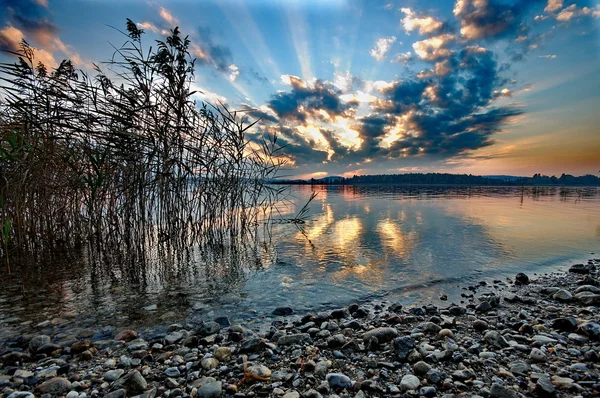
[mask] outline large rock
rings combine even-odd
[[[519,394],[515,391],[497,383],[493,383],[492,386],[490,390],[490,395],[488,395],[492,398],[519,398]]]
[[[38,351],[42,346],[47,345],[51,343],[51,340],[49,336],[45,335],[41,335],[33,337],[29,343],[29,351],[34,354],[38,352]]]
[[[198,334],[201,336],[208,336],[216,333],[220,331],[221,327],[218,323],[213,321],[208,321],[210,322],[203,323],[198,329]]]
[[[56,377],[46,381],[40,385],[38,385],[36,389],[39,393],[44,394],[59,395],[63,395],[71,390],[71,382],[65,378]]]
[[[127,391],[128,395],[135,395],[143,393],[148,387],[147,382],[137,369],[129,372],[126,376],[122,377],[115,382],[112,387],[112,390],[115,390],[123,388]]]
[[[296,345],[301,345],[307,343],[311,343],[312,341],[310,335],[306,333],[302,333],[300,334],[295,334],[283,336],[279,338],[277,344],[281,346]]]
[[[573,273],[582,274],[589,274],[592,270],[594,268],[590,265],[584,264],[575,264],[569,268],[569,272]]]
[[[584,305],[588,306],[592,306],[592,305],[596,306],[600,305],[600,294],[596,294],[591,292],[581,292],[576,295],[576,298],[578,302]]]
[[[494,347],[499,349],[504,348],[509,346],[508,342],[506,340],[501,334],[496,331],[488,331],[484,336],[484,341],[485,339],[486,343]]]
[[[257,380],[265,380],[270,379],[272,374],[271,370],[267,367],[263,365],[254,365],[247,368],[247,373]]]
[[[227,347],[220,347],[215,350],[215,357],[220,361],[227,361],[231,360],[232,357],[232,353],[231,348]]]
[[[182,333],[178,331],[175,331],[165,336],[165,341],[167,345],[171,345],[176,343],[182,340],[184,336],[183,333]]]
[[[415,345],[415,341],[413,338],[406,336],[397,338],[393,341],[393,345],[397,356],[399,360],[406,360],[409,354]]]
[[[222,383],[219,381],[213,381],[215,382],[210,382],[201,386],[197,391],[196,397],[201,398],[216,398],[221,397],[222,393]]]
[[[526,274],[522,273],[518,273],[515,277],[515,284],[518,285],[524,285],[529,284],[529,278]]]
[[[242,343],[240,347],[240,353],[257,353],[265,349],[265,343],[262,339],[258,338],[252,338],[242,342]]]
[[[335,391],[346,389],[346,390],[351,391],[354,385],[353,381],[347,376],[343,374],[339,373],[331,373],[326,375],[326,380],[328,383],[330,388]]]
[[[84,341],[79,341],[72,344],[70,348],[71,352],[72,355],[80,354],[87,350],[91,347],[91,343],[88,339]]]
[[[553,295],[553,298],[556,300],[566,302],[570,301],[573,297],[571,293],[568,291],[564,289],[561,289]]]
[[[552,397],[556,396],[556,389],[552,383],[549,377],[545,376],[539,378],[536,384],[535,388],[535,392],[538,397]]]
[[[577,327],[577,319],[571,316],[567,316],[567,317],[558,318],[554,320],[552,324],[552,328],[558,330],[565,332],[568,332],[575,331]]]
[[[587,335],[590,339],[595,340],[600,340],[600,325],[594,322],[589,322],[585,323],[580,326],[580,330]]]
[[[398,332],[395,328],[387,327],[381,327],[369,331],[363,334],[363,339],[366,343],[373,337],[375,337],[379,343],[383,343],[391,341],[398,336]]]
[[[128,342],[137,338],[137,334],[138,333],[133,330],[123,330],[116,335],[114,339],[116,341],[123,341]]]
[[[420,387],[420,382],[419,378],[413,375],[408,374],[408,375],[403,376],[400,382],[400,389],[404,391],[411,390],[416,390]]]
[[[103,378],[108,382],[113,382],[123,375],[125,371],[122,369],[113,369],[115,370],[110,370],[104,373]]]
[[[283,307],[278,307],[273,310],[272,314],[278,316],[285,316],[292,315],[294,312],[292,308],[291,307],[281,306]]]

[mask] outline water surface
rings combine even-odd
[[[417,186],[304,186],[291,187],[291,205],[280,209],[283,217],[294,215],[315,190],[319,194],[310,205],[310,214],[302,229],[283,222],[272,230],[272,241],[255,252],[242,252],[219,257],[209,256],[193,248],[187,253],[156,252],[149,263],[118,256],[97,258],[85,247],[74,250],[57,250],[32,259],[13,259],[12,272],[0,281],[0,326],[34,325],[45,320],[68,319],[86,319],[89,324],[147,324],[213,317],[223,313],[234,319],[257,319],[281,305],[288,305],[299,311],[315,311],[375,297],[387,296],[407,303],[438,299],[441,293],[450,294],[450,300],[460,300],[458,287],[477,280],[502,278],[517,272],[546,272],[591,258],[600,247],[600,188],[437,187]]]

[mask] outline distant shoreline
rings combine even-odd
[[[600,186],[600,178],[590,174],[581,176],[568,175],[563,173],[560,177],[537,174],[531,177],[501,175],[491,176],[482,176],[462,174],[436,173],[411,173],[407,174],[357,175],[348,178],[340,176],[329,176],[324,178],[272,180],[271,183],[276,184],[303,185],[361,185],[365,184],[408,185],[476,186],[546,186],[559,187],[563,186],[590,187]]]
[[[360,182],[356,183],[329,183],[321,182],[313,183],[305,181],[301,182],[289,181],[272,181],[269,183],[276,185],[316,185],[321,186],[325,185],[330,186],[365,186],[372,185],[370,186],[381,185],[399,186],[426,187],[478,187],[487,188],[491,187],[500,188],[562,188],[564,187],[569,188],[599,188],[600,185],[524,185],[506,184],[498,185],[466,184],[456,184],[434,183],[380,183],[372,182],[364,183]]]

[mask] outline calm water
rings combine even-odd
[[[256,257],[241,257],[242,267],[230,267],[230,258],[211,259],[207,267],[201,253],[191,251],[185,259],[174,260],[165,253],[151,265],[130,264],[126,259],[105,259],[108,266],[91,261],[86,250],[45,254],[42,259],[15,261],[13,274],[0,281],[0,326],[32,325],[55,317],[85,319],[92,323],[150,323],[211,317],[223,313],[234,319],[259,318],[281,304],[302,311],[349,304],[354,301],[387,295],[405,302],[435,299],[444,291],[452,300],[460,300],[457,285],[483,279],[496,279],[519,272],[546,272],[597,256],[590,254],[600,250],[600,188],[467,188],[398,187],[394,186],[293,186],[292,193],[295,206],[281,212],[292,215],[304,204],[314,190],[319,193],[310,206],[310,215],[303,231],[290,224],[277,225],[273,232],[273,243]]]

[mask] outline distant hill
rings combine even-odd
[[[273,183],[282,184],[315,184],[338,185],[377,184],[435,185],[463,185],[486,186],[594,186],[600,186],[600,178],[594,175],[574,176],[563,173],[560,177],[537,174],[531,177],[500,175],[482,176],[462,174],[436,173],[410,173],[406,174],[391,174],[355,176],[348,178],[337,176],[330,176],[318,179],[302,180],[281,180]]]

